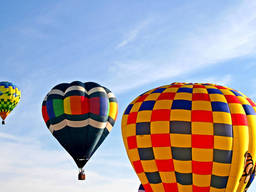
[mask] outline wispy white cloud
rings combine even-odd
[[[146,20],[138,24],[130,31],[126,34],[125,33],[125,38],[119,43],[118,44],[116,47],[116,48],[120,48],[124,47],[128,44],[136,40],[136,39],[142,31],[146,27],[150,24],[151,21],[150,20]]]
[[[102,191],[106,192],[121,191],[127,192],[136,191],[138,184],[138,180],[134,176],[129,178],[121,177],[119,178],[113,175],[106,174],[108,171],[109,167],[113,167],[118,161],[107,159],[105,160],[106,164],[100,169],[94,171],[92,168],[87,171],[86,170],[87,180],[82,182],[77,180],[77,175],[78,171],[76,169],[72,159],[68,154],[63,151],[51,150],[43,149],[38,143],[34,143],[33,140],[28,140],[26,143],[13,141],[5,141],[1,140],[0,145],[5,147],[0,148],[1,159],[0,160],[0,171],[1,169],[0,179],[1,191],[15,192],[18,188],[20,192],[35,191],[39,192],[52,191],[56,192],[69,191],[75,191],[80,192],[84,191],[95,192]],[[0,137],[11,137],[2,133]],[[117,165],[118,169],[122,171],[122,165]],[[100,163],[95,160],[94,164]]]
[[[256,78],[252,78],[251,80],[250,78],[250,84],[249,84],[251,92],[247,95],[247,96],[253,100],[255,103],[256,101]],[[255,69],[250,69],[253,70]]]
[[[19,141],[20,139],[19,138],[9,134],[4,133],[0,133],[0,138],[3,139],[11,140],[15,141]]]
[[[156,55],[152,54],[150,58],[136,59],[137,60],[130,59],[116,61],[115,65],[112,68],[114,75],[112,80],[116,82],[113,86],[116,92],[122,92],[142,85],[148,83],[167,78],[174,78],[185,74],[192,73],[210,66],[232,59],[255,54],[256,50],[256,5],[255,1],[247,0],[231,8],[213,23],[199,27],[191,31],[190,35],[179,41],[179,45],[173,50],[162,50],[165,54]]]
[[[212,76],[199,78],[197,77],[190,79],[185,80],[185,82],[191,82],[208,83],[212,83],[220,85],[229,86],[231,84],[232,80],[232,75],[230,74],[225,75],[220,77],[221,76]]]

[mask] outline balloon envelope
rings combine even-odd
[[[45,123],[53,135],[73,158],[79,168],[82,168],[101,144],[104,140],[111,130],[115,122],[117,114],[117,102],[113,93],[108,89],[96,83],[90,82],[83,83],[79,81],[77,81],[70,83],[63,83],[56,86],[48,93],[43,102],[42,107],[42,112]]]
[[[140,184],[138,191],[139,192],[145,192],[144,188],[142,184]]]
[[[3,123],[5,119],[16,106],[19,102],[20,101],[21,93],[19,89],[13,84],[9,82],[0,82],[0,115],[3,121]]]
[[[174,83],[172,84],[152,89],[139,96],[127,106],[122,118],[122,131],[123,139],[128,156],[132,165],[145,189],[146,192],[165,192],[173,191],[180,192],[195,192],[216,191],[243,192],[254,171],[256,156],[256,104],[242,93],[230,88],[213,84],[187,83]]]

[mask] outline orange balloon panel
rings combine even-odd
[[[172,83],[174,84],[159,87],[148,91],[138,97],[128,105],[123,115],[122,122],[122,129],[123,139],[127,153],[132,165],[145,189],[146,192],[223,192],[243,192],[253,179],[254,168],[254,164],[256,156],[256,106],[253,101],[240,92],[226,87],[213,84],[187,83]],[[245,169],[245,160],[251,167],[250,171]]]

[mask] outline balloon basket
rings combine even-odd
[[[78,175],[78,180],[85,180],[86,179],[86,175],[85,177],[84,171],[80,171]]]
[[[2,124],[3,125],[5,125],[5,121],[3,119]]]

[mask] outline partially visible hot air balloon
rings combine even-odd
[[[122,119],[122,131],[123,139],[127,153],[131,163],[139,178],[146,192],[235,192],[243,192],[248,188],[254,177],[255,173],[256,147],[256,104],[242,93],[230,88],[213,84],[187,83],[172,83],[174,84],[159,87],[148,91],[139,96],[129,104],[124,113]]]
[[[142,184],[140,184],[138,191],[139,192],[145,192],[144,188]]]
[[[113,93],[108,89],[96,83],[90,82],[83,83],[79,81],[75,81],[71,83],[63,83],[56,86],[48,93],[43,102],[42,107],[42,112],[44,120],[48,128],[59,142],[73,158],[80,170],[79,177],[80,180],[84,180],[85,176],[82,169],[94,153],[104,140],[111,130],[115,122],[117,115],[117,101]]]
[[[5,119],[16,106],[19,102],[20,101],[21,93],[19,89],[13,84],[9,82],[0,82],[0,115],[2,119],[2,124],[5,124]]]

